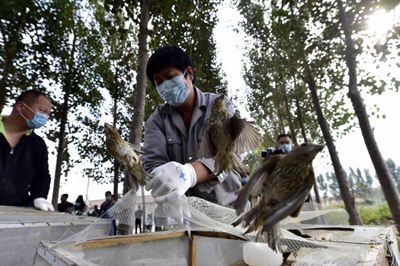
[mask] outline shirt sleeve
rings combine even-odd
[[[148,120],[145,125],[145,138],[143,148],[144,152],[142,156],[143,167],[146,171],[150,172],[157,167],[161,165],[170,161],[167,153],[166,142],[166,138],[164,134],[163,122],[161,117],[153,114]]]
[[[37,155],[41,158],[39,161],[37,170],[31,182],[29,189],[32,199],[40,198],[44,198],[47,199],[48,193],[50,187],[50,183],[51,179],[49,172],[48,159],[48,152],[47,147],[43,140],[41,140],[42,144],[41,145],[40,151]]]

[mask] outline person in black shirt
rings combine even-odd
[[[47,211],[49,210],[54,211],[53,205],[46,200],[50,186],[50,178],[48,163],[48,152],[47,147],[43,139],[35,134],[34,130],[45,125],[51,112],[52,106],[51,100],[44,94],[38,91],[30,90],[22,93],[16,100],[11,113],[9,116],[0,116],[0,205],[17,206],[33,206],[40,210]]]
[[[117,229],[114,214],[112,211],[108,211],[114,206],[115,202],[112,198],[112,195],[110,191],[108,191],[105,193],[105,197],[106,201],[103,202],[100,207],[100,217],[104,219],[108,219],[111,220],[111,223],[109,235],[116,235],[117,231]]]
[[[135,215],[135,234],[137,234],[137,230],[139,227],[139,233],[143,232],[142,231],[142,224],[141,226],[142,221],[141,218],[143,214],[143,209],[142,211],[140,204],[138,207],[138,210],[136,210]]]
[[[74,206],[72,203],[67,201],[67,200],[69,196],[68,194],[62,194],[61,197],[61,203],[58,204],[58,209],[56,209],[60,212],[71,212],[71,211]]]

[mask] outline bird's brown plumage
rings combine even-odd
[[[142,162],[139,156],[135,151],[134,145],[122,139],[117,129],[113,126],[105,122],[106,143],[106,147],[108,152],[121,164],[127,169],[133,178],[133,182],[138,188],[138,185],[144,186],[149,180],[149,175],[142,166]]]
[[[224,95],[218,96],[213,104],[210,116],[206,122],[204,127],[204,131],[198,152],[198,157],[211,158],[215,158],[215,169],[214,174],[217,175],[224,171],[228,172],[234,170],[243,176],[245,176],[248,171],[247,167],[243,164],[236,154],[240,154],[251,151],[257,147],[260,137],[259,129],[255,126],[253,122],[249,122],[244,119],[239,118],[236,114],[233,115],[229,113],[227,108]]]
[[[276,245],[279,235],[279,221],[289,216],[297,217],[308,194],[314,183],[315,177],[312,165],[312,162],[318,152],[322,150],[324,146],[311,143],[304,143],[298,147],[295,147],[290,153],[283,155],[276,155],[268,158],[258,170],[251,177],[246,185],[237,192],[238,197],[234,204],[238,216],[244,211],[247,200],[250,195],[261,195],[259,203],[232,224],[236,226],[242,223],[247,229],[246,233],[254,231],[258,231],[258,236],[262,235],[267,237],[268,242],[271,248],[276,250]]]

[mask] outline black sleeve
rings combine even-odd
[[[43,198],[47,199],[48,193],[49,191],[51,178],[49,173],[48,158],[48,152],[47,147],[44,141],[39,136],[40,140],[38,142],[38,166],[36,170],[35,174],[31,182],[29,190],[31,195],[32,199]]]

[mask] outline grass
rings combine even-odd
[[[375,225],[392,226],[394,231],[396,235],[399,251],[400,251],[400,234],[397,230],[396,226],[392,225],[394,224],[391,212],[387,203],[380,203],[372,205],[363,205],[357,206],[362,221],[364,225]],[[343,204],[339,204],[334,206],[336,207],[345,208]]]

